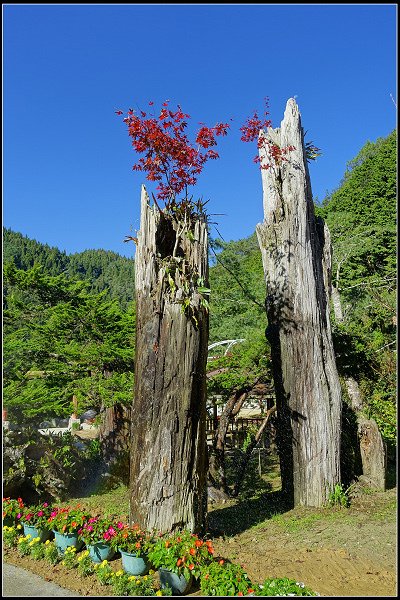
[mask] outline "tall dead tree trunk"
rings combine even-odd
[[[266,141],[260,149],[260,160],[272,164],[271,168],[262,170],[264,222],[256,227],[262,255],[267,291],[266,304],[268,323],[266,334],[270,342],[277,407],[277,444],[280,455],[282,488],[295,505],[320,506],[326,502],[329,493],[340,480],[340,443],[341,393],[332,341],[329,314],[330,259],[331,253],[329,231],[322,221],[315,218],[313,202],[299,109],[294,99],[289,98],[280,130],[269,128],[264,138],[280,148],[294,146],[294,150],[287,154],[289,160],[276,164]]]
[[[132,410],[130,490],[130,520],[146,528],[167,531],[184,526],[193,531],[200,531],[204,524],[207,500],[206,479],[206,370],[208,335],[208,315],[196,282],[203,280],[206,286],[208,278],[207,227],[200,215],[195,219],[190,235],[184,235],[190,231],[155,207],[150,207],[146,190],[142,187],[141,220],[135,263],[136,313],[135,395]]]

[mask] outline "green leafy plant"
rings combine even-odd
[[[248,447],[253,441],[258,431],[258,427],[255,425],[249,425],[247,428],[246,432],[246,436],[243,442],[242,449],[245,453]]]
[[[120,570],[112,574],[111,579],[111,584],[113,591],[116,596],[159,596],[170,595],[167,590],[157,590],[151,576],[147,575],[139,577],[137,576],[129,575]]]
[[[115,528],[115,534],[110,539],[111,546],[116,550],[122,550],[126,552],[133,553],[138,557],[146,557],[151,546],[151,537],[149,533],[144,531],[136,524],[129,526],[118,521]]]
[[[30,555],[36,560],[40,560],[44,558],[45,547],[44,546],[41,542],[39,537],[35,537],[30,543]]]
[[[84,550],[77,558],[77,571],[80,576],[85,577],[89,576],[95,572],[94,564],[89,554],[89,550]]]
[[[350,505],[350,501],[348,493],[350,489],[344,489],[343,484],[336,484],[332,492],[329,493],[328,500],[328,505],[334,507],[332,506],[346,507],[346,508]]]
[[[6,547],[11,548],[15,547],[17,544],[19,536],[20,538],[22,526],[19,524],[15,526],[3,526],[3,543]]]
[[[10,522],[15,523],[19,521],[21,517],[24,506],[23,500],[21,498],[15,499],[8,497],[3,499],[2,503],[3,509],[3,521],[5,520]]]
[[[18,539],[17,548],[18,552],[21,556],[25,556],[30,554],[31,550],[31,546],[33,538],[29,533],[27,536],[22,536]]]
[[[88,458],[88,459],[95,460],[100,458],[101,456],[101,445],[99,440],[98,439],[94,439],[89,442],[89,443],[85,452],[85,453]]]
[[[21,521],[26,524],[32,526],[36,527],[38,529],[49,530],[50,528],[48,520],[50,517],[53,510],[51,506],[46,502],[36,506],[25,506],[22,511]]]
[[[317,596],[318,594],[300,582],[296,582],[295,580],[286,578],[267,578],[262,585],[256,585],[252,595],[257,596]]]
[[[248,595],[254,593],[254,586],[242,566],[220,559],[212,562],[201,570],[200,581],[200,590],[204,596],[225,596]]]
[[[47,541],[43,544],[44,548],[44,559],[48,562],[53,565],[57,564],[61,559],[60,555],[54,541],[46,540]]]
[[[68,568],[71,569],[77,567],[78,562],[77,564],[76,548],[73,546],[68,546],[65,550],[63,555],[62,564]]]
[[[148,552],[148,557],[151,563],[157,568],[161,567],[179,575],[184,575],[188,580],[191,574],[196,577],[200,575],[201,568],[212,560],[212,556],[214,551],[211,541],[205,541],[201,539],[187,530],[180,530],[173,533],[160,534],[158,537],[154,537],[151,547]]]
[[[91,545],[98,542],[109,543],[113,538],[117,536],[118,529],[111,523],[109,519],[101,518],[100,516],[90,517],[77,532],[86,545]]]
[[[83,526],[89,517],[87,514],[78,507],[75,508],[69,507],[60,508],[54,507],[48,520],[49,525],[52,529],[60,533],[75,533]]]
[[[94,564],[94,569],[96,576],[98,580],[101,585],[105,585],[109,584],[113,571],[107,560],[104,560],[100,563]]]

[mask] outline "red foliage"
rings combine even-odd
[[[178,104],[176,111],[169,110],[169,99],[163,103],[158,116],[148,115],[142,110],[138,116],[131,108],[123,120],[128,125],[128,133],[132,140],[132,145],[135,151],[143,155],[133,167],[134,170],[147,172],[146,178],[150,181],[158,181],[157,197],[165,202],[168,209],[177,204],[177,196],[185,190],[187,197],[187,187],[196,184],[199,175],[208,159],[219,159],[218,153],[210,148],[217,145],[216,137],[227,135],[229,125],[225,123],[218,123],[213,127],[207,127],[203,123],[195,139],[196,146],[190,142],[185,132],[190,116],[182,111]],[[149,106],[155,104],[149,101]]]
[[[241,141],[247,142],[251,142],[257,139],[257,146],[259,150],[264,144],[268,144],[272,160],[275,165],[279,165],[283,161],[287,161],[286,155],[296,147],[290,146],[283,148],[266,139],[264,132],[262,131],[272,126],[272,121],[266,117],[269,115],[269,99],[265,97],[265,104],[264,119],[262,120],[258,115],[257,111],[254,111],[254,116],[247,118],[245,124],[239,129],[242,132]],[[264,163],[259,165],[261,169],[268,169],[273,165],[270,163]],[[256,155],[253,160],[256,163],[261,163],[259,155]]]

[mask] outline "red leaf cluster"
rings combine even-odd
[[[282,148],[270,141],[266,140],[263,130],[267,129],[272,126],[272,121],[266,117],[269,115],[269,99],[265,97],[265,104],[264,119],[261,119],[258,115],[257,111],[254,111],[254,115],[248,118],[245,123],[239,130],[242,132],[241,141],[250,142],[257,140],[257,146],[259,150],[266,142],[269,147],[272,160],[275,165],[280,165],[283,161],[287,161],[286,155],[296,148],[293,146],[289,146]],[[260,163],[260,169],[268,169],[273,165],[270,163],[261,163],[259,155],[256,155],[253,160],[256,163]]]
[[[179,105],[175,111],[169,109],[169,99],[163,103],[158,116],[148,114],[144,111],[140,111],[140,116],[130,109],[123,121],[128,125],[128,134],[132,139],[132,145],[135,151],[142,155],[134,165],[132,170],[145,171],[147,180],[159,182],[157,188],[157,197],[165,202],[168,209],[176,204],[176,198],[181,192],[186,191],[188,186],[196,185],[198,176],[201,172],[207,160],[220,158],[218,153],[210,148],[217,145],[216,137],[227,135],[229,125],[225,123],[218,123],[213,127],[208,127],[203,124],[197,134],[194,145],[189,141],[186,131],[190,115],[184,113]],[[149,101],[149,106],[155,104]]]

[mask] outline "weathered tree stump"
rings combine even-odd
[[[131,423],[130,417],[131,409],[118,403],[110,407],[104,407],[99,432],[99,438],[102,458],[108,470],[114,478],[120,479],[124,484],[129,485],[129,479],[130,445]]]
[[[357,382],[352,375],[348,374],[344,376],[344,382],[350,402],[350,409],[354,414],[357,424],[357,434],[352,436],[351,443],[352,445],[360,455],[361,463],[361,472],[352,472],[353,478],[361,476],[366,484],[371,488],[383,491],[386,489],[386,450],[385,445],[377,424],[373,418],[367,419],[364,413],[364,403],[360,388]],[[336,322],[342,323],[344,319],[341,303],[340,291],[334,287],[335,292],[333,303],[334,314]]]
[[[208,338],[208,314],[196,281],[208,282],[208,243],[206,222],[199,214],[188,229],[156,207],[150,207],[148,195],[142,187],[141,220],[135,261],[136,317],[135,395],[132,409],[130,486],[131,490],[130,519],[144,527],[167,531],[183,526],[193,531],[200,531],[204,524],[207,501],[206,476],[206,369]]]
[[[386,487],[386,479],[385,475],[386,469],[386,454],[382,438],[375,420],[366,418],[358,415],[357,419],[358,423],[358,430],[363,473],[362,478],[370,487],[377,490],[384,491]]]
[[[322,506],[326,501],[329,493],[340,480],[340,441],[341,393],[332,341],[329,312],[330,262],[331,252],[329,231],[320,219],[315,219],[313,202],[299,109],[294,99],[289,98],[280,130],[270,128],[265,132],[265,139],[282,149],[293,145],[295,149],[286,155],[287,161],[274,162],[269,145],[265,141],[260,149],[260,160],[271,164],[271,168],[262,170],[264,222],[256,227],[262,255],[267,291],[266,305],[268,321],[266,334],[271,346],[274,381],[277,405],[277,442],[281,466],[282,488],[295,505]]]

